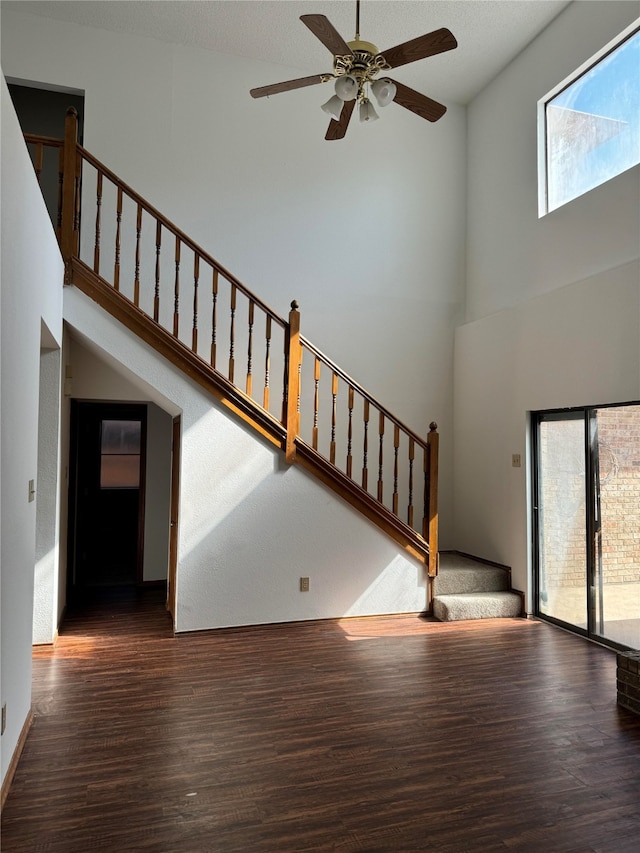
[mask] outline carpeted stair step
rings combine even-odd
[[[433,615],[441,621],[455,621],[469,619],[500,618],[513,618],[521,616],[522,610],[522,597],[519,593],[508,591],[483,591],[477,592],[453,593],[435,596],[433,600]]]
[[[440,554],[439,575],[434,579],[433,592],[433,615],[441,621],[454,621],[468,619],[497,618],[510,618],[522,616],[523,600],[522,594],[511,589],[511,577],[509,568],[483,562],[455,552],[445,552]]]
[[[457,593],[490,592],[501,592],[508,591],[510,587],[510,579],[508,570],[502,568],[479,564],[471,566],[446,566],[441,560],[439,574],[434,580],[434,594],[439,596]]]

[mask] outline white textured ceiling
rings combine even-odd
[[[332,56],[299,20],[300,14],[325,14],[347,42],[355,35],[355,0],[48,0],[41,2],[3,0],[0,7],[114,31],[130,33],[288,66],[294,73],[288,74],[280,67],[265,71],[264,79],[255,79],[255,85],[260,86],[299,76],[332,71]],[[383,50],[441,27],[450,28],[458,42],[458,49],[404,67],[397,72],[397,79],[443,102],[467,103],[555,17],[569,4],[567,0],[409,0],[362,0],[360,19],[360,35]]]

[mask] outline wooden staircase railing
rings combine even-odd
[[[433,422],[427,441],[420,438],[300,334],[300,313],[294,301],[287,320],[281,317],[135,191],[77,143],[77,114],[71,107],[66,116],[64,141],[25,133],[39,182],[50,157],[43,156],[50,149],[58,149],[58,200],[54,223],[65,266],[65,284],[74,284],[285,452],[287,461],[303,465],[400,543],[406,550],[426,564],[430,578],[437,574],[438,532],[438,432]]]

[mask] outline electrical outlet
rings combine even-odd
[[[6,727],[6,703],[3,703],[1,711],[1,717],[0,734],[4,734]]]
[[[309,591],[309,577],[300,577],[300,590],[301,592],[305,592]]]
[[[521,455],[519,454],[512,454],[512,467],[521,467]]]

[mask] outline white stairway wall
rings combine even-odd
[[[279,451],[233,418],[193,382],[134,337],[75,288],[65,289],[64,319],[97,347],[116,354],[122,370],[131,372],[165,401],[163,409],[181,411],[183,434],[181,468],[176,630],[187,631],[228,626],[400,612],[417,612],[425,609],[427,584],[424,568],[408,557],[371,523],[297,466],[286,466]],[[310,592],[299,592],[299,577],[310,577]]]

